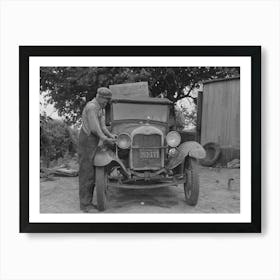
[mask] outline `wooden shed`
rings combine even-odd
[[[220,79],[203,82],[203,91],[199,93],[198,104],[198,124],[197,128],[200,142],[203,146],[207,143],[212,142],[219,144],[222,151],[220,161],[224,163],[236,158],[240,158],[240,77],[233,77],[235,78]]]

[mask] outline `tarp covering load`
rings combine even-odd
[[[136,82],[138,83],[134,83],[118,84],[109,86],[109,87],[112,92],[113,98],[116,99],[129,99],[134,98],[149,97],[149,95],[148,82]]]

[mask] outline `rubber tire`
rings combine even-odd
[[[97,208],[99,211],[103,211],[106,210],[107,199],[106,195],[107,185],[107,175],[105,169],[105,167],[96,167],[95,173],[96,171],[96,185],[95,183],[97,202]]]
[[[197,159],[192,158],[188,157],[185,162],[185,166],[186,180],[184,184],[184,189],[185,197],[187,204],[191,206],[195,206],[197,204],[199,196],[199,184],[198,167],[198,163]]]
[[[212,142],[206,144],[202,147],[204,148],[206,152],[206,156],[205,158],[200,160],[201,165],[209,167],[214,165],[217,161],[220,156],[221,152],[221,149],[219,144]],[[214,154],[211,158],[207,157],[207,150],[211,150],[209,149],[214,150]]]

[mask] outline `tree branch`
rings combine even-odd
[[[185,96],[185,97],[189,97],[190,94],[194,87],[196,83],[195,81],[190,88],[188,92]]]
[[[189,97],[193,98],[190,96],[190,94],[191,92],[195,86],[196,82],[194,82],[191,86],[186,95],[182,94],[178,95],[177,99],[176,97],[176,101],[177,101],[184,98]],[[183,92],[182,89],[181,92]]]

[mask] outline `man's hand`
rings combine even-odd
[[[117,134],[111,134],[111,138],[116,140],[118,136]]]
[[[116,142],[116,140],[115,139],[107,138],[105,140],[104,138],[104,143],[107,144],[112,145],[110,146],[114,146]]]

